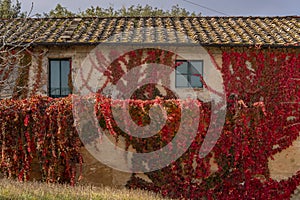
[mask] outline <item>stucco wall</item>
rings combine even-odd
[[[42,70],[41,78],[39,82],[39,87],[36,93],[47,95],[48,93],[48,89],[49,79],[48,75],[49,67],[49,59],[63,59],[70,58],[72,61],[72,80],[80,80],[75,76],[78,75],[78,70],[91,67],[92,66],[85,66],[84,60],[85,60],[90,52],[94,56],[91,52],[95,47],[93,46],[78,46],[66,47],[56,46],[52,47],[41,47],[34,50],[36,55],[42,54],[42,58],[41,67],[37,56],[32,57],[32,65],[30,71],[29,88],[33,89],[37,75],[40,66]],[[174,48],[168,47],[164,49],[175,52],[178,56],[176,59],[204,60],[204,72],[203,76],[208,84],[217,88],[219,87],[219,83],[222,82],[220,75],[217,73],[216,68],[210,60],[210,58],[205,49],[201,47],[178,47]],[[170,88],[172,91],[181,92],[183,97],[187,97],[192,92],[196,92],[199,97],[208,98],[208,93],[202,89],[195,90],[187,89],[175,88],[175,72],[170,75],[169,79],[171,80]],[[221,51],[217,48],[210,48],[217,63],[221,66],[222,62],[222,58]],[[109,46],[109,47],[101,49],[101,53],[107,57],[107,53],[117,48]],[[138,47],[132,47],[130,48],[126,47],[123,49],[118,48],[118,50],[126,52],[128,48],[129,49],[133,49]],[[173,57],[174,61],[176,57]],[[29,94],[32,94],[32,90]]]
[[[84,178],[82,183],[88,183],[97,185],[101,184],[120,187],[125,185],[127,180],[129,180],[131,173],[123,173],[108,167],[98,161],[83,148],[82,152],[84,159],[83,174]],[[38,93],[47,95],[48,91],[48,59],[53,58],[72,58],[72,72],[73,80],[75,80],[75,74],[81,66],[84,60],[93,47],[85,46],[81,46],[79,47],[45,47],[40,49],[36,49],[36,51],[43,51],[44,55],[42,61],[42,75],[40,83],[40,88],[38,89]],[[274,159],[270,159],[269,162],[271,177],[278,180],[287,178],[291,176],[300,169],[300,139],[296,140],[292,146],[286,150],[274,156]],[[180,54],[182,58],[191,59],[204,59],[204,77],[210,78],[211,84],[216,84],[216,87],[218,87],[217,83],[220,81],[220,77],[217,76],[215,71],[207,67],[209,56],[203,52],[196,52],[189,49],[180,49]],[[33,64],[30,71],[30,88],[33,88],[35,73],[36,69],[38,66],[38,62],[37,58],[33,58]],[[215,58],[217,63],[222,67],[222,55],[220,49],[216,48],[209,48]],[[174,89],[175,75],[171,74],[170,78],[171,82],[170,88]],[[197,91],[197,95],[201,96],[201,97],[206,99],[207,95],[201,89]],[[190,91],[186,89],[185,90],[181,89],[181,92],[186,93],[188,97]],[[215,165],[212,169],[216,169]]]

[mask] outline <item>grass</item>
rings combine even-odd
[[[145,191],[138,190],[116,189],[105,187],[79,186],[72,187],[67,185],[55,184],[50,184],[35,182],[29,182],[23,183],[11,180],[3,179],[0,182],[0,199],[3,200],[52,200],[56,199],[63,200],[93,200],[91,199],[100,200],[159,200],[163,200],[164,198],[152,193]]]

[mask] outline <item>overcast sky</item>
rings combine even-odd
[[[54,8],[59,3],[70,10],[74,12],[82,11],[91,6],[99,6],[105,8],[111,6],[117,9],[123,6],[127,7],[139,4],[144,5],[148,4],[153,7],[157,7],[166,10],[170,9],[174,5],[178,4],[179,6],[188,10],[189,11],[193,11],[197,13],[201,12],[203,16],[217,16],[222,15],[221,13],[231,16],[271,16],[294,15],[300,15],[300,0],[170,0],[172,1],[164,0],[96,0],[19,0],[22,4],[22,9],[25,11],[29,11],[33,1],[33,10],[32,14],[47,12]],[[217,12],[211,10],[213,10],[219,11]],[[196,4],[189,3],[191,2]]]

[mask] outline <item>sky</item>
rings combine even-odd
[[[161,8],[168,11],[172,6],[177,4],[181,7],[191,12],[200,13],[204,16],[224,16],[225,14],[231,16],[283,16],[300,15],[300,0],[170,0],[172,1],[164,0],[94,0],[23,0],[19,0],[22,4],[22,10],[28,12],[33,2],[33,8],[32,15],[39,13],[48,12],[55,7],[58,3],[70,10],[74,12],[82,11],[91,6],[99,6],[105,8],[111,6],[117,9],[121,8],[123,6],[128,7],[132,5],[145,5],[147,4],[153,7]]]

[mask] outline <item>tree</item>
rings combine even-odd
[[[48,13],[44,13],[45,18],[46,17],[70,17],[74,16],[83,17],[137,17],[143,16],[141,17],[152,16],[200,16],[200,13],[191,12],[193,13],[191,13],[185,9],[184,8],[180,8],[178,5],[172,6],[171,10],[165,10],[155,7],[153,8],[152,6],[148,5],[143,6],[139,4],[135,6],[133,5],[127,8],[123,6],[122,8],[116,10],[112,7],[104,8],[97,6],[96,7],[92,6],[83,11],[81,11],[78,13],[74,13],[70,11],[66,8],[58,4],[55,9],[52,10]]]
[[[72,12],[67,9],[67,8],[62,6],[61,4],[57,4],[55,8],[48,13],[44,13],[44,17],[54,18],[56,17],[60,18],[58,17],[71,17],[75,16],[75,13]]]
[[[96,7],[91,6],[91,7],[86,9],[86,10],[79,13],[77,15],[84,17],[96,17],[94,16],[103,17],[112,17],[117,16],[117,11],[115,11],[113,7],[106,8],[102,8],[98,6]]]
[[[23,29],[27,22],[28,21],[25,19],[20,20],[21,24],[15,27],[15,32],[12,34],[7,30],[0,35],[0,99],[5,98],[27,98],[28,85],[29,67],[31,64],[31,60],[33,55],[28,48],[34,41],[32,41],[29,43],[24,43],[23,39],[17,36],[19,30]],[[10,0],[0,0],[0,16],[2,19],[0,22],[0,26],[10,26],[11,23],[15,23],[12,18],[26,18],[27,12],[21,12],[21,3],[17,0],[15,4]]]
[[[0,17],[3,18],[11,18],[24,17],[26,16],[26,12],[21,12],[21,3],[17,0],[16,3],[17,4],[13,4],[11,0],[1,0],[0,3]]]
[[[168,15],[175,16],[195,16],[197,15],[193,12],[191,13],[185,10],[187,9],[183,8],[180,8],[178,5],[178,3],[176,6],[172,6],[172,9],[170,11]],[[197,16],[199,16],[202,14],[198,13]]]

